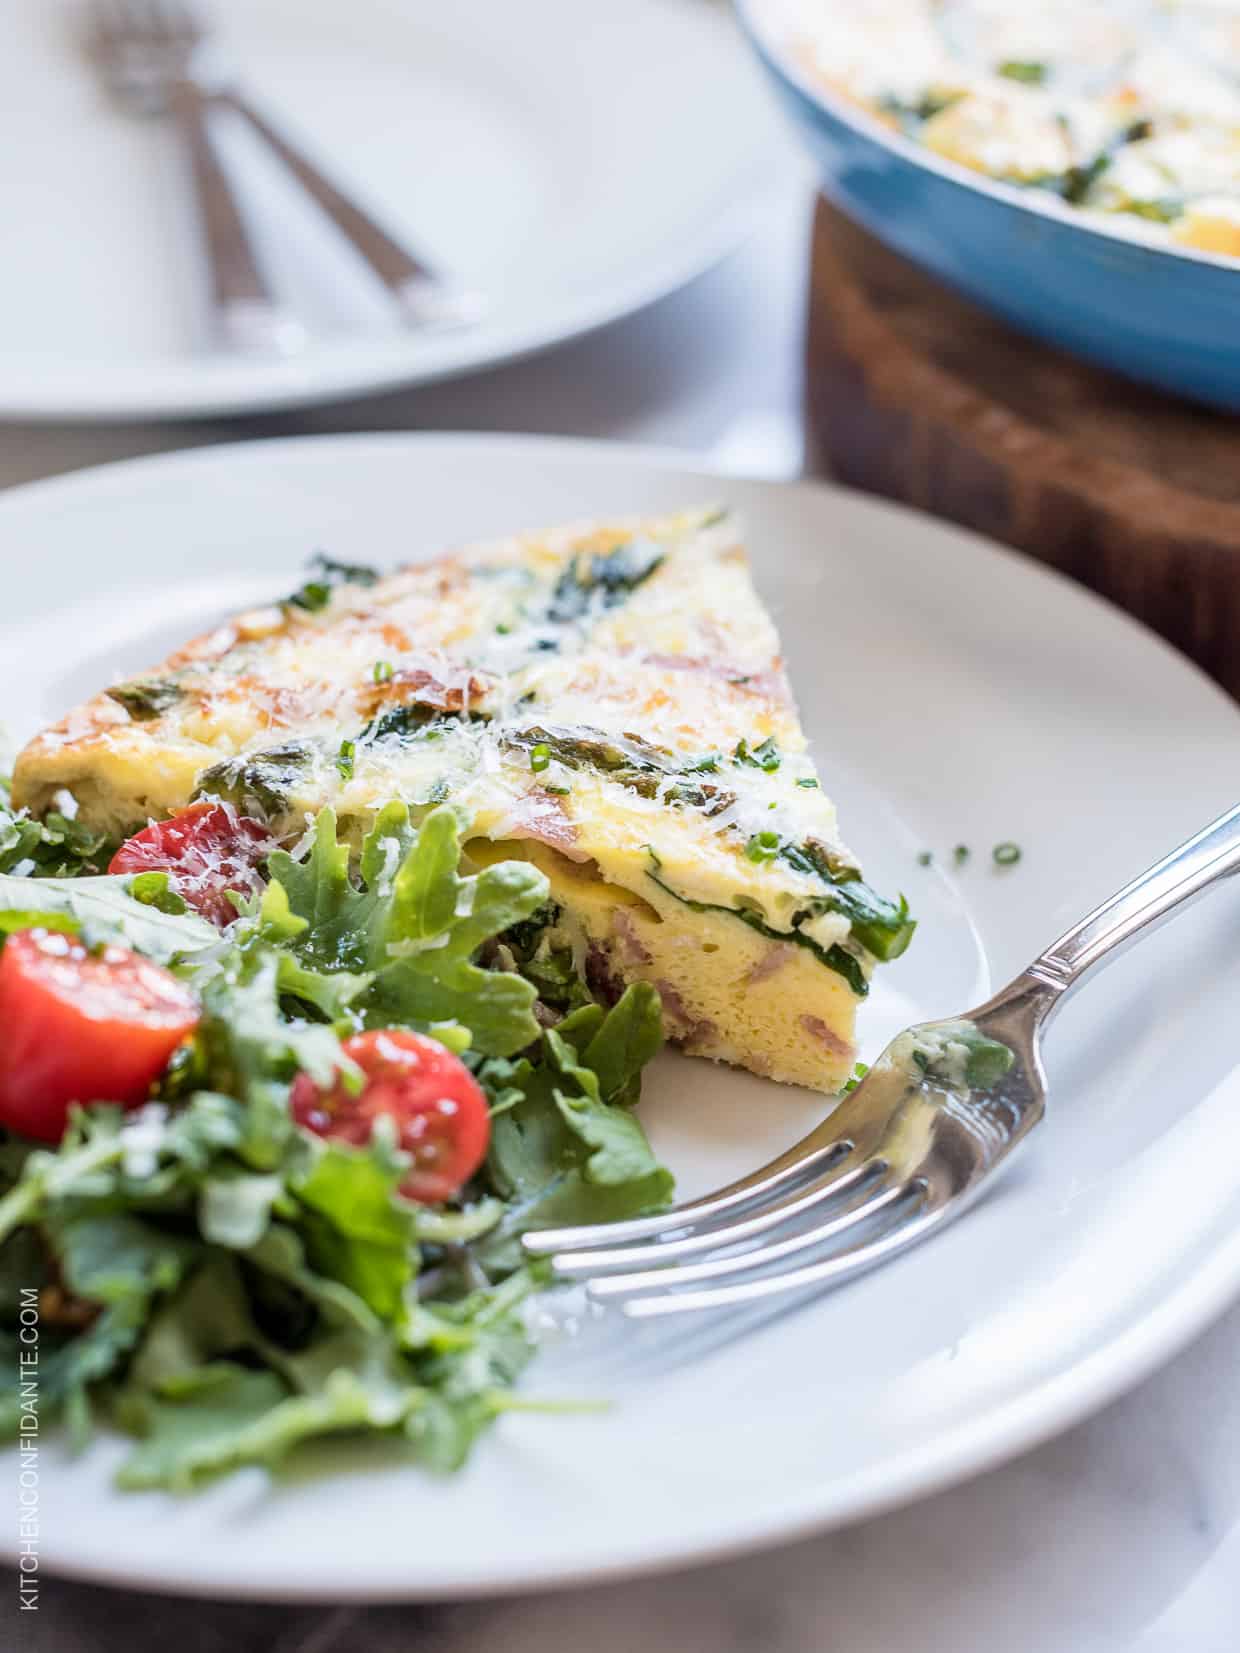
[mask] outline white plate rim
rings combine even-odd
[[[179,373],[161,372],[159,388],[99,387],[97,370],[88,365],[69,395],[60,376],[46,391],[32,369],[12,391],[0,375],[0,420],[71,421],[108,424],[147,419],[177,421],[275,412],[330,404],[351,397],[410,390],[516,363],[607,327],[675,293],[710,270],[738,248],[759,225],[788,152],[773,108],[762,141],[729,183],[728,200],[712,217],[688,216],[682,236],[667,242],[641,268],[627,266],[589,292],[565,298],[555,319],[480,326],[432,340],[429,361],[416,334],[395,326],[386,341],[387,359],[380,363],[373,336],[360,335],[357,355],[348,350],[345,335],[316,357],[313,346],[300,356],[232,363],[227,378],[198,374],[198,359],[190,353],[178,363]],[[681,22],[709,31],[734,30],[742,70],[757,75],[736,21],[705,6]]]
[[[1138,1319],[1102,1335],[1095,1346],[1029,1390],[891,1462],[802,1496],[775,1495],[755,1503],[749,1515],[662,1553],[612,1543],[598,1554],[575,1563],[525,1567],[518,1578],[491,1566],[466,1566],[437,1583],[319,1587],[287,1568],[269,1584],[249,1578],[224,1587],[195,1576],[191,1566],[146,1575],[139,1569],[94,1565],[87,1556],[48,1558],[45,1569],[60,1576],[169,1594],[261,1601],[360,1602],[456,1600],[561,1588],[656,1574],[727,1559],[876,1516],[984,1473],[1058,1435],[1134,1387],[1194,1340],[1240,1295],[1240,1236],[1201,1242],[1191,1266],[1180,1269],[1177,1284]],[[468,447],[480,461],[488,451],[534,456],[539,449],[597,464],[634,465],[721,482],[745,481],[692,455],[647,445],[474,432],[393,433],[382,432],[251,440],[112,463],[12,488],[0,496],[0,532],[11,512],[71,492],[108,498],[155,470],[196,472],[222,462],[259,463],[282,452],[327,447]],[[982,554],[1005,558],[1092,608],[1103,623],[1131,634],[1189,676],[1231,716],[1238,715],[1234,703],[1213,681],[1169,644],[1113,604],[1021,553],[911,509],[817,480],[780,484],[758,479],[745,484],[769,493],[791,489],[838,495],[874,514],[947,531]],[[0,1555],[12,1560],[17,1551],[9,1540],[0,1540]]]

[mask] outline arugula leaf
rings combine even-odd
[[[37,1147],[27,1153],[18,1179],[0,1201],[0,1242],[27,1223],[53,1224],[61,1211],[76,1214],[120,1209],[164,1211],[188,1191],[197,1189],[218,1155],[242,1152],[253,1129],[252,1111],[233,1098],[203,1091],[174,1113],[160,1103],[127,1113],[112,1104],[75,1110],[68,1131],[55,1151]]]
[[[321,814],[307,860],[274,853],[271,883],[224,935],[191,913],[166,910],[164,884],[106,877],[28,880],[0,874],[0,934],[34,917],[104,940],[121,940],[175,968],[198,992],[203,1021],[163,1079],[164,1100],[129,1113],[105,1102],[75,1111],[57,1149],[0,1141],[0,1343],[23,1285],[64,1291],[76,1314],[43,1330],[43,1405],[65,1410],[75,1439],[87,1432],[92,1391],[106,1381],[118,1418],[143,1437],[119,1475],[122,1486],[186,1487],[242,1463],[271,1463],[304,1438],[347,1430],[383,1432],[431,1467],[455,1468],[483,1428],[514,1402],[506,1393],[532,1351],[521,1305],[546,1274],[520,1257],[516,1236],[535,1222],[627,1216],[666,1202],[672,1189],[631,1112],[642,1068],[662,1042],[658,994],[632,987],[611,1012],[587,1002],[540,1037],[531,980],[478,965],[481,949],[507,933],[551,961],[546,878],[528,863],[505,863],[461,876],[461,821],[452,809],[433,809],[418,826],[398,802],[380,812],[354,874],[330,811]],[[338,1042],[341,1028],[417,1024],[467,1056],[493,1102],[492,1156],[479,1176],[481,1198],[461,1209],[416,1207],[397,1192],[409,1163],[386,1119],[365,1146],[313,1138],[295,1127],[287,1109],[290,1081],[303,1070],[321,1084],[361,1082]],[[0,1427],[17,1423],[17,1396],[0,1390]]]
[[[0,874],[30,877],[68,876],[105,868],[116,846],[115,841],[106,834],[94,831],[58,811],[51,811],[38,821],[25,810],[12,811],[7,788],[0,783]]]
[[[218,1090],[245,1100],[244,1137],[238,1151],[254,1168],[272,1169],[283,1153],[294,1130],[286,1108],[287,1084],[301,1070],[328,1088],[338,1074],[356,1079],[356,1068],[344,1054],[332,1027],[285,1017],[279,1005],[281,963],[272,949],[252,954],[239,947],[226,957],[217,972],[200,987],[204,1016],[195,1039],[203,1055],[207,1082]]]
[[[459,1302],[419,1306],[412,1316],[403,1343],[414,1352],[414,1366],[424,1386],[424,1401],[406,1418],[405,1431],[426,1468],[447,1473],[461,1466],[476,1438],[504,1407],[504,1393],[516,1380],[533,1353],[533,1343],[520,1312],[522,1302],[545,1282],[541,1267],[526,1267],[513,1274],[498,1289],[474,1292]]]
[[[48,1226],[47,1233],[57,1257],[65,1286],[73,1295],[93,1302],[113,1304],[135,1295],[146,1297],[173,1287],[200,1253],[197,1243],[153,1226],[150,1221],[121,1210],[89,1215],[74,1215]]]
[[[386,1393],[378,1398],[356,1372],[340,1366],[332,1371],[318,1391],[294,1395],[271,1370],[255,1371],[224,1363],[201,1369],[194,1380],[161,1399],[151,1399],[130,1408],[129,1419],[146,1437],[119,1469],[117,1484],[126,1489],[161,1487],[186,1490],[201,1478],[248,1463],[273,1464],[296,1444],[314,1436],[364,1428],[390,1429],[423,1398],[414,1386],[403,1391],[402,1410],[395,1409]]]
[[[564,1124],[590,1151],[583,1173],[590,1182],[606,1186],[642,1186],[644,1197],[654,1198],[654,1185],[667,1197],[672,1187],[670,1175],[660,1167],[634,1114],[603,1102],[599,1075],[588,1063],[588,1051],[602,1039],[607,1041],[609,1056],[620,1041],[606,1038],[606,1023],[587,1048],[587,1055],[579,1061],[571,1044],[551,1028],[544,1035],[549,1064],[562,1083],[553,1087],[553,1097]]]
[[[274,1209],[281,1200],[284,1187],[283,1178],[276,1172],[254,1172],[225,1163],[207,1176],[201,1186],[197,1210],[198,1226],[206,1242],[235,1250],[243,1250],[257,1243],[266,1232]]]
[[[461,822],[447,804],[431,810],[415,833],[405,804],[392,803],[380,813],[362,848],[360,886],[351,879],[347,848],[337,842],[335,816],[329,808],[319,813],[311,852],[303,864],[279,850],[269,859],[270,876],[283,887],[290,915],[305,920],[305,929],[286,943],[295,957],[313,969],[345,970],[373,978],[349,1003],[369,1025],[459,1023],[471,1031],[475,1047],[484,1054],[506,1056],[536,1040],[538,1028],[532,1012],[537,990],[520,976],[484,970],[473,961],[483,943],[532,915],[546,901],[548,882],[543,874],[527,862],[502,862],[466,878],[459,874]]]
[[[74,919],[65,914],[34,910],[8,909],[0,911],[0,947],[6,936],[28,928],[38,928],[74,935],[80,933],[80,928]]]
[[[192,913],[169,914],[134,898],[129,892],[130,876],[92,876],[73,878],[40,878],[37,882],[0,873],[0,911],[27,912],[34,906],[43,914],[56,914],[74,921],[89,944],[118,943],[134,949],[162,965],[191,956],[219,943],[219,932],[209,922]]]
[[[663,1044],[661,1005],[657,991],[647,983],[635,983],[629,987],[585,1047],[582,1059],[584,1066],[596,1074],[603,1101],[611,1103],[636,1101],[642,1068],[657,1055]]]
[[[55,1327],[39,1355],[40,1408],[47,1416],[65,1408],[70,1412],[76,1444],[81,1444],[89,1425],[88,1386],[110,1375],[136,1344],[148,1317],[153,1298],[176,1285],[201,1250],[193,1241],[163,1232],[124,1211],[75,1217],[50,1224],[45,1231],[66,1290],[74,1297],[100,1306],[100,1311],[79,1334],[58,1340]],[[0,1398],[0,1433],[10,1433],[17,1423],[17,1397],[15,1392]]]
[[[346,1285],[380,1316],[392,1319],[399,1310],[414,1267],[414,1207],[396,1196],[398,1186],[410,1163],[407,1155],[397,1153],[380,1132],[363,1149],[336,1142],[323,1143],[310,1168],[289,1183],[307,1214],[302,1223],[310,1262],[321,1272]]]
[[[605,1097],[630,1099],[635,1089],[633,1061],[654,1042],[649,988],[635,984],[605,1017],[598,1006],[585,1007],[542,1035],[543,1061],[537,1068],[526,1060],[516,1065],[511,1076],[521,1098],[493,1119],[488,1171],[496,1190],[510,1202],[510,1211],[493,1233],[480,1241],[480,1256],[498,1266],[514,1256],[512,1238],[527,1229],[561,1223],[616,1220],[659,1208],[670,1200],[674,1179],[656,1160],[635,1115]],[[590,1064],[591,1051],[602,1064],[602,1074]]]
[[[197,1479],[248,1462],[270,1463],[306,1436],[358,1428],[390,1430],[423,1401],[423,1391],[392,1333],[347,1287],[318,1274],[307,1264],[296,1233],[278,1225],[241,1261],[214,1254],[180,1294],[159,1311],[131,1369],[120,1412],[125,1424],[146,1438],[120,1470],[120,1485],[186,1487]],[[294,1324],[286,1311],[279,1326],[271,1322],[272,1287],[285,1286],[309,1310],[308,1335],[297,1334],[292,1345],[280,1339]],[[258,1372],[236,1364],[240,1357],[265,1362]]]
[[[195,1371],[222,1358],[264,1359],[281,1365],[317,1340],[344,1332],[382,1339],[388,1335],[379,1319],[346,1286],[317,1274],[307,1265],[302,1243],[293,1229],[278,1223],[244,1255],[212,1251],[178,1292],[157,1309],[127,1376],[134,1389],[165,1392],[192,1381]]]

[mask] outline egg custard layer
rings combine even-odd
[[[358,842],[381,806],[398,797],[415,810],[451,800],[467,823],[469,862],[526,857],[549,875],[554,911],[504,942],[526,970],[583,979],[605,1000],[640,979],[660,990],[668,1034],[687,1051],[828,1092],[838,1089],[854,1065],[854,1016],[875,962],[902,953],[914,929],[904,901],[884,901],[863,882],[809,758],[770,620],[757,598],[733,521],[722,513],[701,513],[568,529],[473,546],[385,575],[320,559],[314,577],[288,601],[221,624],[136,680],[112,686],[34,739],[17,760],[13,799],[38,814],[67,790],[85,823],[122,837],[203,797],[225,798],[296,847],[317,809],[333,806],[342,830]]]

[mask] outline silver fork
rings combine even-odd
[[[144,41],[159,40],[165,58],[175,52],[173,70],[184,97],[195,99],[201,117],[212,107],[225,107],[242,116],[385,285],[406,322],[424,329],[457,327],[478,320],[486,308],[480,296],[452,281],[418,257],[327,175],[302,149],[277,129],[208,55],[210,37],[206,20],[187,0],[92,0],[97,32],[101,20],[111,42],[141,34]],[[166,97],[149,109],[149,80],[135,88],[140,112],[160,112],[169,105]],[[109,60],[125,65],[132,54],[108,52]],[[258,268],[250,254],[251,279]],[[239,212],[232,215],[244,235]],[[124,89],[129,90],[133,76],[127,76]]]
[[[583,1282],[591,1300],[615,1304],[630,1318],[653,1318],[752,1305],[786,1292],[812,1292],[841,1284],[929,1236],[966,1209],[1043,1116],[1046,1101],[1040,1039],[1053,1014],[1089,972],[1221,879],[1240,871],[1240,812],[1238,805],[1119,891],[1048,948],[995,997],[961,1017],[919,1025],[900,1035],[828,1118],[789,1151],[719,1192],[657,1215],[614,1224],[547,1230],[525,1235],[527,1252],[548,1257],[558,1278]]]
[[[159,0],[91,0],[87,10],[86,46],[113,96],[128,112],[143,116],[171,115],[178,125],[192,174],[210,283],[212,329],[218,343],[233,350],[290,353],[300,348],[306,336],[299,322],[274,297],[258,259],[243,216],[209,128],[209,99],[190,72],[200,35],[193,18],[177,5]]]

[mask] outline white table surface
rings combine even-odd
[[[45,1653],[175,1647],[189,1653],[473,1653],[875,1653],[1120,1653],[1233,1653],[1240,1648],[1240,1312],[1238,1307],[1168,1368],[1085,1425],[979,1480],[886,1517],[760,1556],[664,1577],[531,1599],[422,1608],[283,1608],[162,1600],[45,1579],[40,1613],[23,1617],[14,1647]],[[719,270],[634,319],[542,358],[464,382],[306,413],[210,425],[0,428],[0,485],[11,485],[110,460],[205,442],[301,432],[384,429],[526,430],[670,445],[748,474],[794,476],[802,464],[801,359],[809,197],[793,162],[787,187],[753,241]],[[341,1511],[341,1544],[348,1544],[347,1512]]]

